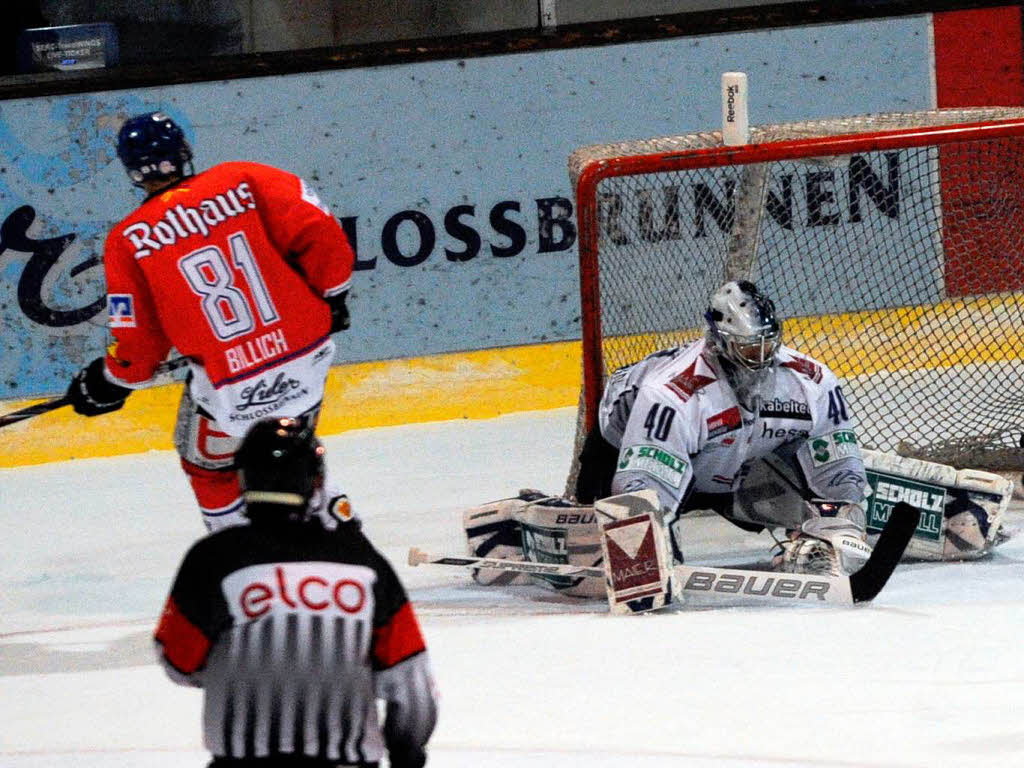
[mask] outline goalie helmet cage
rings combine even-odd
[[[837,374],[857,419],[862,445],[957,466],[1001,470],[1024,469],[1024,359],[1024,108],[981,108],[894,113],[751,127],[748,145],[723,146],[719,131],[581,147],[569,157],[569,172],[576,192],[580,270],[583,376],[576,446],[566,494],[572,494],[581,439],[595,421],[606,374],[656,350],[698,338],[704,333],[703,315],[710,292],[727,279],[750,278],[774,301],[783,323],[785,343],[824,362]]]

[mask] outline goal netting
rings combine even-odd
[[[704,332],[703,312],[710,292],[727,279],[750,278],[777,303],[787,344],[822,360],[838,374],[858,417],[862,445],[963,467],[997,470],[1024,469],[1024,338],[1024,109],[988,108],[897,113],[751,127],[749,144],[724,147],[719,131],[583,147],[570,155],[569,168],[576,194],[579,241],[584,372],[577,440],[594,421],[605,375],[655,350],[696,338]]]

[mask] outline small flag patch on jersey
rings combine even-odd
[[[712,439],[726,433],[739,429],[742,424],[742,419],[738,406],[732,407],[707,419],[707,423],[708,439]]]
[[[108,298],[109,320],[109,328],[135,327],[136,323],[133,298],[132,294],[109,294]]]

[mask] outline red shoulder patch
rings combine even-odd
[[[820,366],[805,358],[796,358],[784,362],[780,365],[791,369],[807,377],[816,383],[820,383],[822,379],[822,370]]]
[[[205,664],[212,645],[210,640],[201,629],[190,621],[181,611],[173,596],[169,596],[154,635],[154,639],[163,646],[163,655],[175,669],[185,675],[192,675]]]
[[[696,360],[692,365],[667,382],[665,385],[684,401],[688,400],[694,393],[706,386],[716,381],[714,377],[696,373]]]
[[[706,420],[708,434],[708,438],[712,439],[726,433],[739,429],[742,424],[742,418],[738,405],[714,415]],[[731,444],[731,441],[725,444]]]
[[[426,647],[411,603],[405,602],[390,620],[372,630],[372,653],[375,670],[387,669],[416,654],[424,651]]]

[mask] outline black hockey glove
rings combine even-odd
[[[619,451],[604,438],[596,425],[587,435],[578,459],[579,467],[575,490],[576,501],[583,504],[593,504],[595,500],[605,498],[611,495],[611,482],[616,470]]]
[[[333,334],[339,331],[346,330],[350,327],[350,316],[347,308],[346,301],[347,292],[326,299],[330,307],[331,315],[331,320],[330,333]]]
[[[104,374],[104,358],[100,357],[94,360],[74,376],[66,394],[75,412],[85,416],[96,416],[115,411],[121,408],[132,390],[110,382]]]

